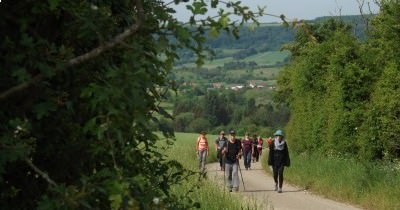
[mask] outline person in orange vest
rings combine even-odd
[[[278,193],[282,193],[283,179],[284,181],[283,174],[285,165],[287,167],[291,166],[290,165],[290,160],[287,143],[284,137],[283,131],[281,130],[277,130],[274,134],[274,138],[273,142],[269,145],[269,149],[268,166],[272,166],[273,172],[273,176],[275,183],[275,191],[278,191]]]
[[[208,140],[206,136],[206,132],[201,130],[200,135],[197,139],[196,148],[196,153],[199,160],[199,168],[201,172],[204,172],[205,170],[206,157],[208,156],[209,147],[208,146]]]

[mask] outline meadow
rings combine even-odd
[[[208,179],[199,178],[199,174],[191,176],[187,181],[173,187],[172,192],[173,192],[179,195],[184,195],[189,194],[196,201],[200,203],[200,209],[214,210],[223,210],[231,209],[235,210],[250,209],[263,209],[253,201],[245,198],[235,193],[230,193],[223,189],[223,187]],[[195,152],[195,144],[198,134],[180,133],[175,133],[176,137],[176,141],[169,149],[165,151],[169,159],[179,161],[187,169],[198,172],[198,161]],[[213,135],[207,135],[210,147],[210,153],[207,159],[207,162],[213,162],[217,161],[213,143],[217,136]]]
[[[287,57],[289,56],[289,52],[285,51],[268,51],[266,52],[258,53],[240,60],[238,60],[232,57],[226,57],[218,59],[214,59],[206,61],[202,67],[207,68],[215,68],[219,66],[221,67],[224,66],[224,63],[234,62],[238,61],[243,62],[252,62],[252,61],[256,62],[259,66],[264,65],[275,65],[280,62],[284,62]],[[194,68],[197,65],[194,63],[189,63],[181,66],[182,67]],[[227,55],[233,54],[233,50],[229,51],[225,50],[223,52],[229,54]]]

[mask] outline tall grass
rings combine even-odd
[[[350,158],[325,158],[315,155],[311,156],[291,154],[291,167],[285,170],[285,179],[301,188],[324,195],[332,199],[350,203],[361,206],[366,209],[400,209],[400,173],[399,164],[390,164],[363,162]],[[264,168],[268,171],[265,163],[263,163]]]
[[[254,202],[247,200],[238,194],[226,192],[221,185],[216,184],[215,182],[208,179],[199,179],[199,175],[194,175],[187,181],[178,186],[174,186],[172,190],[175,193],[182,195],[186,195],[189,191],[193,190],[189,195],[196,201],[200,203],[200,209],[214,210],[233,209],[260,209],[260,207]],[[187,169],[194,171],[198,171],[198,162],[195,151],[195,145],[198,134],[176,133],[176,142],[166,153],[169,159],[178,160]],[[210,153],[207,159],[207,162],[211,162],[216,161],[216,154],[214,150],[214,141],[217,137],[212,135],[207,135],[210,148]],[[197,184],[199,187],[193,189]],[[212,174],[207,175],[211,176]]]

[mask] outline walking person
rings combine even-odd
[[[254,134],[252,140],[253,144],[252,144],[253,146],[253,148],[252,152],[253,150],[252,157],[253,157],[252,160],[253,160],[252,162],[254,163],[259,161],[259,157],[258,142],[257,136],[258,135]]]
[[[223,155],[224,153],[225,159],[225,177],[227,185],[228,188],[230,192],[239,190],[239,176],[238,172],[239,168],[239,159],[241,158],[242,152],[241,144],[240,140],[235,137],[235,132],[236,131],[232,130],[229,133],[229,137],[227,142],[224,146],[222,150]]]
[[[285,140],[284,135],[282,130],[277,130],[274,134],[274,138],[272,143],[270,144],[269,149],[268,165],[272,166],[273,170],[273,175],[275,183],[275,190],[279,192],[277,193],[282,193],[282,188],[284,177],[283,178],[284,166],[289,167],[290,165],[290,160],[287,143]]]
[[[257,160],[258,163],[259,160],[259,156],[260,158],[262,154],[263,144],[264,140],[260,137],[262,136],[258,136],[257,139],[257,146],[258,156],[256,160]]]
[[[244,161],[244,165],[246,169],[246,170],[250,169],[251,165],[251,161],[253,150],[253,143],[252,139],[249,138],[249,134],[247,133],[246,132],[244,139],[242,140],[243,156]]]
[[[197,139],[196,148],[196,153],[199,160],[199,168],[202,173],[204,173],[205,169],[206,158],[208,155],[208,150],[209,150],[207,137],[206,136],[206,132],[201,130],[200,135]]]
[[[220,164],[220,168],[223,172],[225,169],[225,164],[224,157],[222,153],[222,149],[223,147],[226,143],[228,141],[223,130],[219,133],[219,137],[215,140],[215,147],[217,154],[217,158]]]

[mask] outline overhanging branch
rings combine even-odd
[[[128,28],[123,32],[114,37],[113,39],[108,42],[102,44],[97,47],[86,53],[71,59],[67,63],[66,68],[72,67],[80,64],[88,60],[96,57],[108,50],[124,42],[124,40],[138,32],[142,24],[142,21],[144,17],[144,12],[141,0],[137,0],[136,5],[138,14],[137,17],[137,23]],[[0,94],[0,102],[15,94],[22,91],[39,82],[47,78],[42,74],[38,74],[28,81],[12,87],[5,91]],[[64,69],[59,69],[55,71],[58,73]]]
[[[36,166],[28,159],[25,159],[25,162],[37,173],[51,185],[55,187],[56,186],[58,185],[49,177],[47,173],[46,173],[41,170]]]

